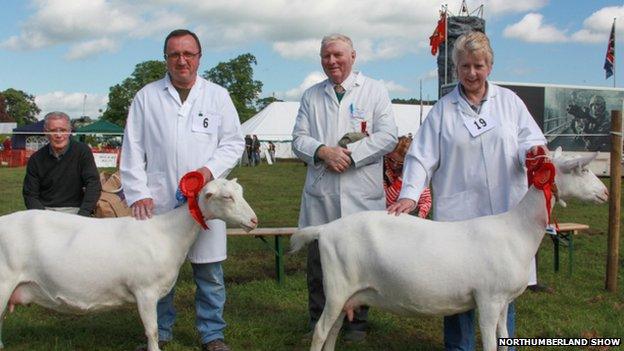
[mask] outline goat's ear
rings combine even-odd
[[[562,147],[560,146],[558,146],[555,151],[554,156],[554,158],[558,158],[562,156]]]
[[[563,200],[562,199],[558,199],[558,201],[559,205],[563,207],[567,207],[567,203]]]
[[[237,180],[237,178],[233,178],[232,181],[236,183],[238,183]]]
[[[589,155],[583,156],[576,159],[578,166],[585,166],[587,165],[597,157],[598,153],[599,152],[596,152]]]
[[[559,166],[562,172],[567,173],[571,171],[576,168],[581,168],[588,165],[592,160],[594,160],[598,153],[596,153],[589,155],[585,156],[577,157],[563,161]]]

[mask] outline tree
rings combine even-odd
[[[421,103],[420,99],[412,98],[408,99],[394,98],[393,100],[392,98],[392,103],[403,104],[418,105],[422,104]],[[424,100],[422,101],[423,105],[434,105],[436,101],[437,100]]]
[[[203,77],[213,82],[222,86],[228,90],[239,115],[241,123],[247,120],[257,112],[253,105],[260,94],[263,86],[262,82],[253,79],[253,70],[252,66],[257,64],[255,56],[249,53],[245,53],[227,62],[221,62],[211,69],[204,72]]]
[[[117,124],[124,127],[128,113],[129,107],[135,95],[141,88],[147,84],[157,80],[163,78],[166,72],[166,65],[164,61],[151,60],[140,63],[136,65],[134,70],[130,77],[126,78],[121,84],[117,84],[109,89],[109,101],[107,107],[102,116],[103,119]]]
[[[256,101],[257,111],[261,111],[262,110],[272,103],[275,102],[279,102],[284,101],[279,99],[274,97],[275,96],[269,96],[271,97],[267,97],[259,99]]]
[[[7,114],[16,121],[18,126],[21,126],[37,122],[37,116],[41,111],[35,102],[35,97],[20,90],[10,88],[0,92],[0,95],[4,97],[5,106]]]

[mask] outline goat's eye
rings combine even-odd
[[[232,199],[233,201],[233,197],[230,195],[225,195],[224,194],[223,199],[231,201]]]

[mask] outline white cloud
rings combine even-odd
[[[612,6],[603,8],[595,12],[583,21],[583,28],[572,34],[571,39],[578,42],[593,43],[598,43],[607,42],[613,21],[613,18],[624,18],[624,6]],[[621,25],[619,31],[616,25],[616,38],[620,35],[624,34],[624,30]]]
[[[392,92],[399,93],[407,92],[410,90],[409,89],[393,81],[387,81],[381,80],[381,81],[386,87],[389,93],[394,93]]]
[[[48,112],[57,111],[61,111],[67,113],[72,119],[77,118],[83,115],[83,105],[84,107],[84,114],[94,119],[102,115],[98,110],[104,110],[108,101],[108,96],[103,94],[92,94],[80,92],[71,93],[59,91],[37,95],[34,101],[41,110],[39,119],[43,118]]]
[[[134,2],[118,0],[31,0],[33,12],[21,25],[20,34],[0,40],[0,46],[12,50],[37,49],[57,45],[69,46],[67,58],[83,58],[99,52],[114,50],[113,46],[121,46],[125,41],[137,38],[152,37],[159,41],[170,29],[184,27],[197,31],[205,48],[213,50],[236,48],[260,42],[268,42],[278,54],[288,59],[317,58],[322,36],[335,32],[345,33],[353,38],[360,62],[396,58],[408,52],[428,50],[428,39],[438,18],[438,11],[445,0],[390,0],[381,2],[377,0],[301,1],[273,0],[269,1],[225,0],[198,1],[194,0],[145,0]],[[485,16],[536,10],[545,5],[546,0],[526,0],[520,1],[488,0]],[[104,38],[112,41],[99,50],[94,47],[85,50],[86,45]],[[469,7],[474,10],[482,0],[469,1]],[[458,9],[450,7],[456,14]]]
[[[299,101],[304,91],[315,84],[320,82],[326,79],[326,75],[322,72],[318,71],[315,71],[308,74],[300,85],[285,92],[278,92],[276,95],[281,99],[288,101]]]
[[[62,43],[69,43],[110,34],[127,32],[137,27],[140,21],[128,11],[122,3],[113,5],[110,1],[100,0],[38,0],[33,2],[36,9],[35,13],[22,25],[22,31],[20,35],[11,37],[3,42],[2,46],[14,50],[23,50],[36,49]]]
[[[592,43],[606,43],[609,35],[613,19],[617,17],[621,18],[624,17],[624,5],[622,6],[612,6],[599,9],[584,20],[582,28],[568,35],[566,30],[557,29],[554,25],[544,23],[544,16],[538,13],[530,13],[524,16],[520,21],[505,28],[503,33],[506,37],[518,39],[527,42],[542,43],[565,42]],[[624,29],[617,29],[617,36],[624,34]]]
[[[81,43],[72,46],[69,52],[67,53],[66,58],[72,60],[82,59],[104,52],[115,52],[118,47],[116,43],[112,40],[107,38],[101,38],[103,39],[94,40]]]
[[[541,43],[564,42],[568,40],[564,32],[551,25],[543,23],[543,15],[536,13],[529,13],[522,18],[519,22],[506,27],[503,32],[504,37],[515,38],[528,42]]]
[[[283,57],[290,59],[299,59],[303,58],[308,59],[315,59],[319,60],[320,48],[320,41],[317,39],[307,39],[291,42],[287,42],[281,41],[273,43],[273,49]]]

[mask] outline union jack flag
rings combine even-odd
[[[611,31],[607,50],[606,55],[604,66],[606,77],[606,79],[613,75],[615,60],[615,23],[614,21]]]

